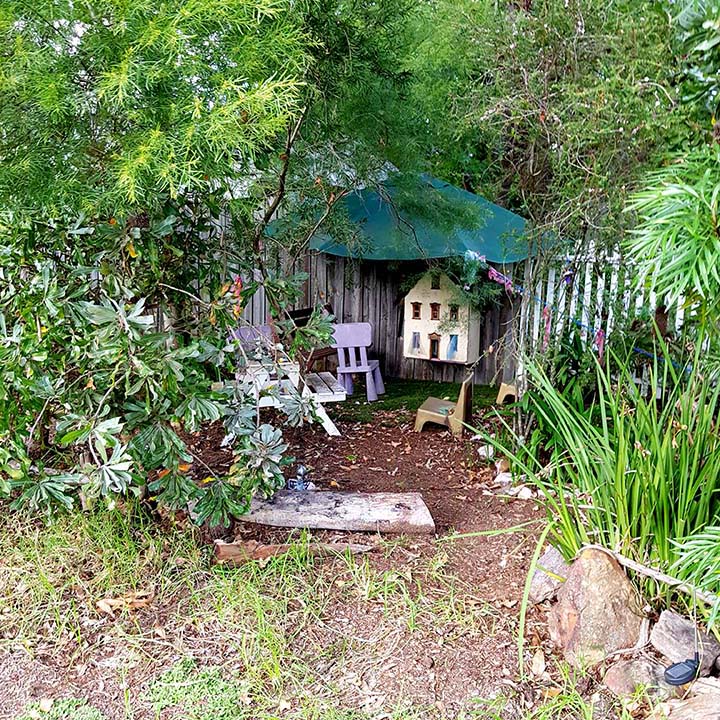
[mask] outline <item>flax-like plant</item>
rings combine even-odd
[[[598,395],[592,407],[581,409],[554,386],[541,368],[530,365],[530,375],[536,392],[530,394],[530,407],[554,433],[550,462],[543,465],[534,452],[522,449],[516,453],[503,446],[517,468],[539,491],[554,526],[550,537],[566,557],[573,557],[584,544],[599,543],[645,564],[666,569],[679,557],[676,541],[718,522],[720,511],[720,437],[715,423],[720,409],[720,386],[710,383],[700,367],[700,350],[685,368],[674,367],[669,357],[661,357],[649,368],[645,393],[636,383],[626,363],[614,362],[609,366],[597,365]],[[651,388],[660,388],[659,399]]]
[[[708,625],[717,629],[717,623],[720,618],[720,526],[712,525],[686,538],[678,544],[677,551],[678,557],[670,570],[683,579],[688,581],[695,587],[718,598],[713,606],[708,619]]]

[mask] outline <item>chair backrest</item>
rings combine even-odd
[[[231,335],[232,339],[237,340],[246,352],[255,351],[258,347],[259,341],[263,344],[271,344],[273,341],[273,333],[271,325],[266,325],[254,326],[243,326],[234,330]]]
[[[331,346],[338,350],[338,368],[342,370],[349,369],[363,371],[368,369],[367,349],[372,343],[372,327],[370,323],[343,323],[333,325],[333,342]]]
[[[458,420],[465,423],[470,423],[472,419],[473,382],[473,377],[471,373],[462,383],[457,403],[452,415]]]

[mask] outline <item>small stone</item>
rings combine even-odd
[[[49,713],[53,706],[54,702],[53,698],[42,698],[39,702],[39,708],[41,712],[45,713]]]
[[[546,669],[546,662],[544,654],[542,649],[538,649],[533,656],[531,667],[531,669],[534,675],[539,677],[542,676]]]
[[[664,699],[673,695],[674,689],[664,682],[664,666],[655,660],[648,657],[639,657],[617,662],[608,669],[603,680],[604,684],[616,695],[622,697],[629,697],[635,695],[638,689],[643,689],[652,697],[656,699]]]
[[[492,445],[482,445],[476,450],[481,460],[491,460],[494,456],[495,450]]]
[[[581,668],[598,664],[614,652],[632,648],[637,643],[642,623],[642,618],[635,590],[616,561],[604,551],[586,548],[570,567],[566,581],[558,591],[558,601],[549,614],[549,627],[551,639],[562,649],[566,660],[572,666]]]
[[[696,631],[698,636],[700,659],[700,665],[699,676],[705,676],[709,674],[720,654],[720,644],[712,637],[705,633],[700,631],[692,621],[672,611],[667,610],[662,612],[658,621],[652,629],[650,635],[650,641],[653,647],[672,663],[681,662],[694,657]]]
[[[558,550],[552,546],[548,546],[539,560],[531,582],[529,598],[533,604],[538,604],[546,600],[554,598],[558,590],[566,578],[570,567]]]

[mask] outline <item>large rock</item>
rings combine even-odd
[[[575,667],[585,667],[597,664],[616,651],[633,648],[637,643],[642,623],[642,616],[635,591],[617,562],[607,554],[599,550],[587,549],[572,564],[565,582],[558,592],[558,602],[549,613],[549,626],[551,638],[562,649],[567,662]]]
[[[639,689],[643,689],[652,697],[659,699],[664,699],[674,695],[674,689],[664,681],[664,666],[651,657],[641,656],[636,658],[621,660],[611,666],[607,671],[603,680],[604,684],[615,694],[621,697],[627,697],[635,695]]]
[[[653,647],[672,663],[680,662],[694,657],[696,631],[698,636],[700,659],[700,676],[708,675],[720,654],[720,643],[708,634],[699,631],[692,621],[672,611],[667,610],[662,612],[658,621],[652,629],[650,635],[650,641]]]
[[[554,598],[567,576],[570,566],[564,559],[560,552],[552,546],[548,546],[539,560],[531,582],[529,597],[531,602],[535,604]]]
[[[703,678],[694,683],[688,696],[681,699],[674,699],[659,704],[648,720],[718,720],[720,716],[720,680],[716,678]]]

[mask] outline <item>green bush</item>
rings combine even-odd
[[[73,232],[89,237],[103,233],[113,236],[113,225],[95,223],[44,232],[42,245],[0,224],[0,496],[11,496],[13,509],[47,513],[120,495],[147,494],[169,508],[186,508],[192,503],[197,522],[226,523],[230,515],[246,513],[253,493],[269,495],[284,483],[282,431],[260,424],[252,387],[231,383],[238,368],[250,359],[238,343],[228,340],[244,305],[257,289],[257,282],[227,283],[221,273],[196,276],[196,295],[167,289],[162,281],[171,279],[170,269],[157,278],[140,278],[144,266],[119,243],[101,247],[97,240],[79,242],[61,259],[61,247]],[[208,468],[191,467],[193,460],[183,437],[221,419],[225,422],[228,443],[233,445],[235,461],[230,473],[221,477]],[[174,216],[137,230],[132,237],[135,253],[171,255],[168,245],[179,240]],[[278,332],[284,332],[283,314],[303,276],[264,280],[265,292],[275,300]],[[329,337],[329,321],[316,314],[306,328],[296,329],[286,346],[298,349]],[[307,400],[296,393],[283,406],[289,423],[297,425],[313,415]],[[258,346],[255,357],[271,371],[276,368],[274,348]],[[55,257],[47,257],[53,245],[58,249]]]

